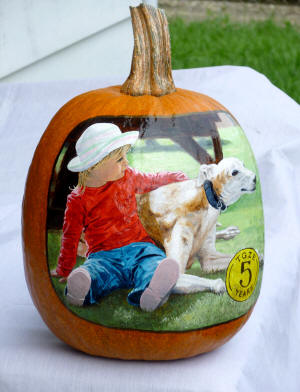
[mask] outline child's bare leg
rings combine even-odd
[[[88,271],[84,268],[79,267],[72,271],[67,280],[67,292],[66,297],[68,301],[71,305],[82,306],[84,302],[85,298],[89,291],[91,286],[91,277]]]

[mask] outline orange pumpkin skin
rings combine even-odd
[[[154,332],[108,328],[82,319],[74,314],[61,302],[52,285],[48,268],[47,257],[46,225],[47,217],[47,202],[52,173],[58,155],[66,139],[72,130],[83,121],[99,116],[127,116],[131,117],[146,116],[169,116],[218,110],[227,110],[220,104],[211,98],[195,92],[179,89],[175,92],[161,97],[148,96],[134,97],[120,93],[120,85],[92,91],[73,98],[60,109],[51,121],[40,141],[33,158],[28,175],[23,202],[22,228],[24,261],[26,280],[34,303],[46,324],[56,336],[71,346],[89,354],[123,359],[164,360],[175,359],[194,356],[201,353],[213,350],[226,342],[240,329],[250,316],[252,309],[242,317],[226,323],[202,329],[185,332]]]

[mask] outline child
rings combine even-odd
[[[154,174],[146,174],[129,167],[126,154],[131,146],[138,138],[138,131],[122,133],[116,125],[108,123],[96,123],[86,129],[76,143],[77,156],[69,162],[68,169],[79,174],[78,186],[68,196],[64,219],[61,248],[57,267],[50,275],[67,278],[66,296],[70,304],[79,306],[96,303],[103,296],[119,288],[132,288],[128,296],[128,302],[146,311],[153,311],[165,302],[179,277],[179,266],[176,260],[168,258],[147,234],[138,217],[135,194],[148,192],[166,184],[186,180],[186,176],[180,172],[176,173],[162,172]],[[73,270],[76,260],[78,243],[83,230],[88,247],[87,258],[83,265]]]

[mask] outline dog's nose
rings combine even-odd
[[[256,184],[256,174],[253,180],[254,184]]]

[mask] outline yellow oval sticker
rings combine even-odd
[[[258,277],[259,269],[259,257],[257,253],[254,249],[250,248],[245,249],[241,250],[234,256],[229,265],[227,269],[226,276],[226,285],[227,291],[230,297],[236,301],[241,302],[247,300],[252,294],[256,286]]]

